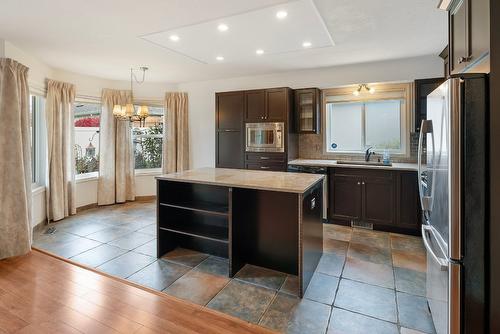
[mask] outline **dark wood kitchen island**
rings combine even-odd
[[[232,277],[247,263],[299,276],[299,296],[302,297],[320,260],[323,249],[322,208],[322,175],[215,168],[201,168],[178,173],[168,174],[157,177],[157,226],[158,258],[178,247],[188,248],[229,259],[229,275]]]

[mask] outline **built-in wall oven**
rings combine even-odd
[[[264,122],[262,123],[246,123],[246,152],[284,152],[284,122]]]

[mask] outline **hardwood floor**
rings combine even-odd
[[[133,285],[123,280],[112,278],[80,267],[35,250],[29,255],[0,261],[0,333],[137,333],[141,334],[156,333],[274,333],[263,328],[211,310],[175,298],[164,294],[146,290]]]

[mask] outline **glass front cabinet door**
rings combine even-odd
[[[295,121],[296,131],[299,133],[309,133],[320,134],[320,90],[316,88],[309,88],[307,89],[301,89],[295,90]]]

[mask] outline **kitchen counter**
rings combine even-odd
[[[233,278],[246,264],[250,264],[298,276],[298,296],[303,296],[316,269],[323,252],[323,226],[322,221],[323,175],[295,173],[212,168],[203,168],[157,176],[157,258],[179,247],[196,250],[228,259],[229,276]]]
[[[415,163],[394,163],[390,166],[369,165],[357,164],[338,164],[337,160],[315,159],[298,159],[291,161],[289,161],[289,165],[311,166],[320,167],[325,167],[348,168],[371,169],[399,170],[414,171],[418,171],[418,165]]]
[[[263,171],[215,168],[202,168],[158,176],[157,179],[210,185],[272,191],[296,193],[304,193],[312,187],[318,182],[323,180],[324,176],[311,174]]]

